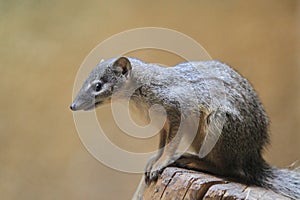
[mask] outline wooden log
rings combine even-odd
[[[257,199],[266,200],[285,200],[289,199],[270,190],[258,187],[244,185],[239,183],[231,182],[211,175],[196,171],[190,170],[174,167],[167,167],[163,172],[156,182],[153,182],[143,190],[142,199],[147,200],[202,200],[200,199],[208,200],[212,199],[225,200],[229,200],[233,199],[238,200],[253,200]]]

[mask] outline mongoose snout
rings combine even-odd
[[[73,111],[77,110],[76,109],[76,105],[77,104],[73,103],[70,105],[70,109]]]

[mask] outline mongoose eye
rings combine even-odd
[[[96,83],[95,87],[95,91],[98,92],[102,89],[102,83],[98,82],[99,83]]]

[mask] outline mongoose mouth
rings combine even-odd
[[[76,106],[75,102],[74,104],[73,102],[70,106],[70,108],[73,112],[74,111],[82,110],[87,111],[91,110],[95,108],[99,105],[103,103],[103,101],[98,101],[100,102],[96,102],[95,104],[84,106]]]
[[[100,102],[96,102],[95,104],[90,106],[83,109],[85,111],[93,110],[94,109],[98,106],[104,102],[102,101],[98,101]]]

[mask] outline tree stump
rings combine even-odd
[[[150,185],[146,187],[145,191],[143,192],[142,199],[149,200],[199,200],[203,199],[205,200],[212,199],[225,200],[229,199],[242,200],[242,199],[251,200],[259,199],[264,200],[285,200],[289,198],[278,194],[270,190],[258,187],[244,185],[239,183],[232,182],[207,174],[201,172],[195,171],[174,167],[167,167],[156,182],[152,182]]]

